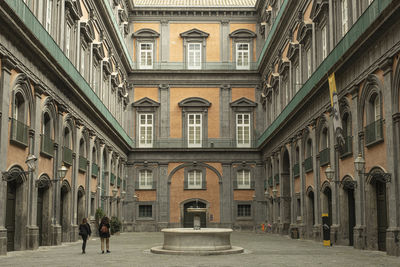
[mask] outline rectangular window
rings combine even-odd
[[[202,189],[202,172],[200,171],[194,170],[188,172],[188,188],[191,189]]]
[[[239,204],[237,207],[237,217],[250,217],[251,215],[251,205],[249,204]]]
[[[52,12],[52,8],[53,0],[49,0],[47,1],[46,18],[46,29],[50,34],[51,32],[51,28]]]
[[[307,78],[310,78],[312,73],[312,63],[311,48],[310,48],[306,51],[307,63]]]
[[[289,84],[287,80],[284,81],[284,87],[283,85],[285,92],[285,105],[289,105],[288,104],[290,100],[290,92],[288,84]]]
[[[250,114],[237,114],[236,117],[237,138],[237,146],[240,147],[249,147],[250,145]]]
[[[341,3],[341,13],[342,19],[341,17],[342,23],[342,36],[343,36],[347,33],[348,29],[348,5],[347,0],[342,0]]]
[[[152,189],[153,187],[153,179],[152,172],[148,170],[141,170],[139,173],[139,189]]]
[[[188,46],[188,59],[187,61],[188,65],[188,69],[201,69],[201,43],[189,43]]]
[[[249,44],[247,43],[237,43],[236,46],[236,68],[239,69],[249,69]]]
[[[139,217],[142,218],[152,218],[152,205],[139,205]]]
[[[322,59],[324,60],[327,56],[328,51],[327,50],[327,29],[326,25],[324,25],[321,30],[322,46]]]
[[[153,131],[153,114],[140,114],[139,117],[139,147],[152,147]]]
[[[201,135],[202,129],[202,119],[201,114],[188,114],[188,146],[191,147],[201,147],[202,143],[201,144],[202,133]]]
[[[71,28],[67,23],[66,32],[65,49],[66,56],[69,58],[70,56],[70,44],[71,32]]]
[[[84,76],[85,78],[84,72],[85,74],[85,54],[86,52],[84,48],[82,46],[81,50],[80,61],[80,72],[83,78]]]
[[[237,172],[237,181],[238,189],[249,189],[251,188],[250,183],[250,171],[248,170],[241,170]]]
[[[300,69],[298,64],[295,68],[295,83],[296,93],[298,92],[301,87],[300,73]]]
[[[153,67],[153,44],[151,43],[141,43],[140,46],[140,68],[143,69],[152,69]]]
[[[98,89],[97,87],[98,85],[97,76],[97,68],[95,65],[93,68],[92,86],[92,90],[93,89],[96,94]]]

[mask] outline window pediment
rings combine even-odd
[[[232,107],[239,108],[243,107],[248,108],[252,108],[257,106],[257,103],[254,102],[244,97],[241,98],[235,101],[230,103],[231,108]]]
[[[256,33],[252,32],[252,31],[245,29],[238,29],[229,34],[229,37],[232,38],[246,38],[244,39],[256,38]]]
[[[143,39],[147,38],[152,39],[157,38],[161,35],[159,33],[154,30],[147,28],[143,28],[145,29],[141,29],[132,34],[133,39],[134,38]]]
[[[272,74],[271,81],[270,80],[271,86],[271,87],[276,89],[277,87],[278,82],[279,84],[279,75],[277,74]]]
[[[112,71],[111,65],[109,61],[107,60],[103,60],[103,70],[106,75],[110,75]]]
[[[104,49],[102,43],[94,43],[93,46],[93,52],[95,56],[98,61],[102,60],[105,56]]]
[[[207,107],[207,108],[211,106],[211,103],[205,99],[197,97],[191,97],[183,100],[178,103],[179,107]]]
[[[292,61],[293,58],[297,55],[298,55],[299,49],[299,44],[297,43],[290,43],[287,55],[288,59]]]
[[[118,87],[118,86],[121,82],[120,83],[120,78],[117,72],[113,72],[111,75],[111,82],[113,86],[114,87]]]
[[[135,107],[159,107],[160,105],[161,104],[147,97],[145,97],[137,101],[132,104]]]
[[[302,22],[299,28],[298,34],[297,35],[297,39],[299,42],[300,43],[305,43],[306,39],[309,37],[311,37],[312,28],[312,24],[310,23],[305,24],[307,23]]]
[[[81,34],[82,34],[84,38],[87,43],[91,43],[94,39],[95,38],[94,34],[94,30],[93,25],[91,21],[82,21],[81,23],[80,21]]]
[[[207,33],[198,29],[194,28],[193,29],[186,31],[180,34],[181,37],[184,38],[207,38],[209,35],[209,33]]]
[[[70,15],[73,20],[79,20],[82,15],[83,15],[82,12],[80,5],[77,1],[70,0],[66,0],[65,3],[66,10],[68,10]]]
[[[289,70],[289,61],[281,60],[278,67],[278,72],[282,75],[285,71]]]
[[[329,4],[328,0],[314,0],[314,1],[310,15],[310,18],[314,21],[318,21],[320,20],[322,15],[327,14],[329,6]]]

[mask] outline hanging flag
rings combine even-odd
[[[343,131],[341,119],[340,114],[338,98],[337,94],[335,78],[335,74],[333,72],[328,78],[330,94],[331,105],[333,114],[333,122],[335,137],[340,148],[340,149],[344,149],[345,141],[343,135]]]

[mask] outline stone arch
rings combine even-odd
[[[67,242],[71,241],[71,237],[69,233],[72,229],[71,222],[72,224],[71,217],[71,208],[72,198],[71,187],[69,183],[65,178],[62,182],[61,187],[60,209],[60,223],[62,235],[61,241],[63,242]]]
[[[69,143],[69,148],[74,151],[74,145],[75,136],[76,134],[74,121],[72,115],[69,113],[65,115],[63,119],[63,124],[62,141],[62,145],[65,146],[66,146],[66,140],[64,139],[65,131],[67,128],[70,134],[69,140],[70,144]]]
[[[347,174],[341,179],[341,186],[342,190],[339,191],[339,211],[340,215],[339,217],[340,221],[340,225],[342,225],[342,238],[346,245],[352,246],[354,243],[354,232],[353,230],[355,226],[355,210],[354,187],[354,180],[352,176]]]
[[[321,186],[321,193],[322,191],[321,198],[321,210],[323,214],[328,214],[328,224],[331,225],[332,225],[332,191],[330,183],[326,180],[325,180]]]
[[[49,116],[51,120],[51,132],[50,130],[51,135],[50,137],[55,141],[57,137],[59,137],[58,129],[57,124],[57,114],[53,99],[51,96],[47,96],[44,100],[42,104],[42,128],[43,126],[45,113],[47,113]]]
[[[36,219],[37,217],[36,224],[39,229],[39,246],[48,245],[52,244],[51,240],[50,229],[52,214],[52,194],[50,176],[46,173],[42,173],[36,183],[38,188],[37,201],[37,207],[36,212],[37,210]]]
[[[202,227],[206,227],[209,222],[209,213],[208,209],[210,205],[209,201],[199,198],[190,198],[181,202],[179,206],[180,208],[181,219],[181,223],[182,227],[188,226],[184,224],[191,224],[190,220],[193,220],[192,216],[189,217],[189,221],[187,217],[189,215],[186,211],[187,206],[192,204],[197,203],[199,208],[205,207],[207,210],[204,217],[201,216],[201,220],[203,225],[200,226]]]
[[[305,218],[306,230],[307,238],[312,238],[313,236],[313,227],[316,221],[315,214],[315,195],[313,185],[312,187],[311,185],[307,187],[306,194],[306,198],[305,209],[306,207]]]
[[[328,139],[329,137],[329,126],[328,122],[329,120],[328,115],[324,114],[322,114],[319,119],[317,123],[316,130],[316,137],[315,144],[313,145],[317,146],[317,151],[320,151],[321,149],[321,142],[322,134],[325,128],[328,132]],[[328,149],[329,148],[329,144],[327,144]],[[329,141],[331,141],[330,139]]]
[[[16,108],[15,105],[15,99],[17,94],[21,95],[24,100],[25,111],[24,109],[24,123],[32,128],[35,128],[35,104],[34,97],[30,83],[30,81],[26,74],[22,73],[17,74],[11,86],[12,90],[12,116],[14,119],[14,113]]]
[[[283,214],[281,214],[281,221],[283,222],[283,226],[282,233],[284,234],[288,234],[289,228],[291,221],[292,199],[291,200],[292,183],[290,174],[292,166],[291,155],[291,151],[285,145],[281,150],[280,157],[281,171],[280,176],[281,180],[280,182],[281,198],[280,202],[281,208],[283,205]]]
[[[183,168],[190,167],[194,165],[194,163],[185,163],[178,166],[171,171],[168,177],[168,184],[172,184],[171,183],[172,178],[176,172]],[[195,165],[207,168],[214,172],[218,177],[219,184],[223,183],[222,182],[222,177],[218,170],[210,165],[207,165],[209,164],[198,162],[200,163],[196,163]]]
[[[393,91],[391,92],[392,98],[392,102],[393,112],[398,113],[396,112],[400,112],[400,102],[399,104],[400,98],[400,61],[397,61],[397,66],[396,64],[391,90]]]
[[[375,94],[379,96],[381,105],[380,107],[382,112],[382,99],[381,88],[383,88],[383,85],[381,81],[378,76],[374,74],[370,74],[367,78],[359,99],[358,110],[359,117],[358,123],[358,127],[359,129],[363,129],[365,123],[364,120],[364,114],[366,107],[367,102]]]

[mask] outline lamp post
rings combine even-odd
[[[66,165],[62,165],[60,169],[58,169],[58,174],[59,180],[63,180],[65,177],[68,170],[65,166]]]
[[[329,164],[326,170],[325,169],[325,173],[327,180],[331,183],[332,183],[335,172],[334,171]]]
[[[354,165],[357,172],[360,173],[362,172],[365,166],[365,159],[363,158],[361,153],[360,152],[354,162]]]

